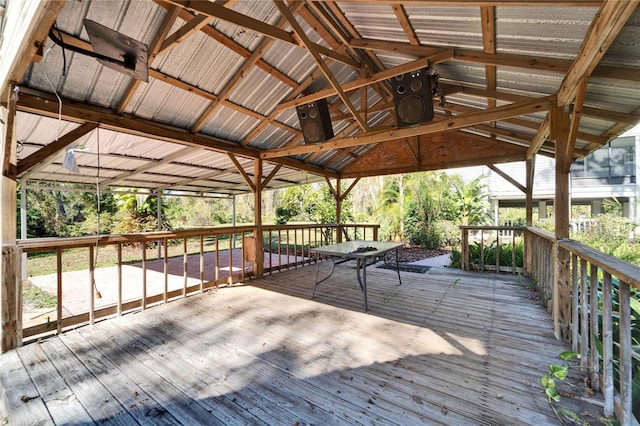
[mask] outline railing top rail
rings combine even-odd
[[[532,233],[538,236],[548,240],[554,243],[556,242],[556,240],[555,235],[545,230],[535,227],[531,226],[527,226],[529,227],[526,227],[527,231]]]
[[[67,237],[63,238],[57,237],[29,239],[17,240],[17,246],[24,252],[39,251],[48,249],[85,247],[97,244],[101,246],[120,243],[135,243],[157,241],[165,238],[170,239],[189,237],[222,235],[232,233],[250,232],[254,230],[255,226],[243,226],[241,227],[230,227],[204,228],[170,231],[159,231],[138,233],[101,235],[97,236]]]
[[[610,274],[617,277],[632,286],[636,288],[640,289],[640,267],[629,263],[617,258],[592,248],[574,240],[566,239],[557,241],[559,246],[599,267]]]
[[[319,224],[302,224],[272,225],[263,225],[263,230],[267,231],[271,230],[284,229],[308,229],[324,227],[325,228],[336,228],[339,226],[337,223]],[[381,226],[379,224],[353,223],[344,223],[340,226],[347,227],[361,227],[378,228]]]
[[[212,236],[256,231],[256,227],[252,225],[239,226],[209,227],[169,231],[160,231],[120,234],[111,234],[75,237],[55,237],[17,240],[17,247],[24,252],[33,252],[60,248],[66,249],[91,246],[97,244],[101,246],[117,244],[152,242],[164,239],[174,239],[204,236]],[[265,225],[262,230],[309,229],[322,227],[329,228],[338,227],[338,224],[302,224],[298,225]],[[375,228],[381,226],[374,224],[343,224],[344,227],[364,227]]]
[[[458,227],[462,230],[506,230],[519,231],[527,228],[524,226],[504,226],[484,225],[465,225]]]

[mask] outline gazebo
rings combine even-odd
[[[326,180],[336,200],[339,227],[341,202],[363,177],[486,164],[527,195],[527,255],[524,273],[539,280],[553,316],[553,331],[559,340],[570,341],[590,360],[595,347],[584,328],[588,327],[589,281],[600,272],[623,283],[620,298],[628,297],[629,288],[640,285],[637,270],[569,241],[569,170],[571,163],[604,145],[638,123],[640,116],[640,12],[637,1],[597,0],[549,1],[297,1],[57,0],[40,1],[0,0],[2,37],[0,47],[3,158],[2,195],[2,353],[22,345],[20,254],[30,246],[17,238],[17,188],[46,188],[48,184],[98,185],[105,190],[142,189],[160,198],[168,192],[230,196],[253,193],[255,210],[254,226],[244,231],[262,248],[266,227],[262,224],[261,195],[264,190]],[[534,164],[538,154],[556,158],[554,214],[555,236],[532,230]],[[615,405],[624,424],[631,422],[630,337],[620,336],[621,351],[629,356],[628,364],[621,361],[620,404],[614,404],[613,382],[604,383],[606,412],[611,415]],[[500,170],[500,164],[518,161],[527,169],[527,182],[518,182]],[[264,278],[264,253],[257,249],[253,275]],[[611,371],[594,371],[594,376],[614,380]]]

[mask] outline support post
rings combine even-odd
[[[555,236],[558,241],[569,237],[570,214],[570,187],[569,170],[572,159],[571,154],[572,150],[567,148],[570,142],[569,133],[569,113],[561,107],[556,107],[550,112],[551,122],[551,136],[555,139],[556,149],[556,165],[554,213],[555,227]],[[567,342],[571,336],[571,285],[570,254],[558,246],[556,256],[556,263],[555,267],[556,275],[554,282],[553,305],[554,331],[556,338]]]
[[[162,192],[158,190],[157,197],[157,227],[158,231],[161,231],[162,211],[162,198],[161,196]],[[157,253],[157,258],[158,260],[162,259],[162,245],[164,240],[158,240]]]
[[[20,208],[20,238],[24,240],[28,239],[27,226],[27,179],[22,178],[20,182],[21,199]],[[22,253],[21,258],[21,277],[23,281],[27,280],[28,276],[27,265],[27,253]]]
[[[16,239],[17,223],[16,208],[17,174],[17,160],[15,128],[16,106],[16,96],[14,96],[14,84],[9,84],[7,92],[3,94],[8,106],[2,109],[2,115],[4,127],[0,133],[2,140],[1,148],[3,153],[1,209],[0,239],[2,243],[0,292],[0,312],[2,336],[0,348],[0,354],[22,345],[22,287],[20,257]]]
[[[264,274],[264,242],[262,218],[262,187],[263,189],[262,174],[263,164],[261,159],[254,159],[254,183],[255,187],[254,196],[254,220],[256,229],[254,235],[256,247],[256,255],[254,267],[254,273],[256,278],[262,278]]]
[[[343,241],[342,234],[343,236],[343,229],[341,215],[342,217],[342,202],[341,179],[337,177],[335,190],[334,197],[336,201],[336,222],[338,226],[337,235],[337,242],[339,243]]]
[[[525,188],[526,202],[526,226],[529,227],[533,226],[533,192],[535,169],[535,156],[533,156],[526,160],[526,184]],[[525,257],[524,272],[526,276],[531,276],[533,269],[533,242],[532,238],[528,238],[529,234],[525,232],[524,236],[525,240],[525,251],[524,255]]]

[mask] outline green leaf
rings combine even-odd
[[[557,413],[562,414],[575,423],[582,426],[589,426],[589,423],[578,415],[578,414],[571,410],[564,408],[560,407],[562,408],[558,408]]]
[[[640,315],[640,301],[635,298],[632,297],[628,300],[630,300],[630,306],[636,314],[636,315]]]
[[[561,398],[554,386],[553,388],[547,388],[546,387],[545,392],[549,400],[555,402],[559,402]]]
[[[548,375],[543,375],[540,380],[541,386],[545,389],[549,389],[551,388],[555,389],[555,382],[552,376]]]
[[[562,360],[567,361],[573,358],[581,359],[581,355],[579,353],[572,351],[564,351],[566,352],[562,352],[559,356]]]
[[[551,375],[552,376],[560,380],[564,380],[567,377],[568,373],[568,368],[565,366],[563,366],[555,364],[550,364],[549,367],[549,371]]]

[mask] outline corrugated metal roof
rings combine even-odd
[[[311,44],[306,47],[289,22],[276,28],[283,18],[274,2],[254,1],[230,2],[231,15],[223,16],[206,3],[189,3],[187,8],[148,0],[114,1],[67,1],[57,17],[57,26],[66,39],[85,47],[89,39],[82,23],[86,17],[152,47],[173,7],[180,11],[178,18],[166,24],[165,38],[186,27],[197,14],[212,15],[204,28],[167,47],[152,60],[150,80],[133,86],[129,76],[101,65],[95,59],[45,41],[45,59],[31,63],[20,84],[30,96],[48,97],[37,112],[30,106],[18,115],[19,163],[86,121],[102,121],[100,131],[94,130],[68,146],[85,145],[91,151],[77,154],[83,174],[75,176],[61,169],[61,153],[47,160],[49,165],[25,173],[34,181],[91,182],[97,171],[97,136],[100,132],[100,178],[115,185],[227,194],[251,191],[225,151],[231,150],[249,174],[253,172],[253,157],[265,156],[264,178],[279,164],[283,165],[269,185],[275,187],[321,179],[321,175],[338,176],[351,164],[365,158],[375,144],[359,144],[356,138],[367,136],[343,100],[342,95],[358,110],[367,109],[366,124],[372,134],[386,127],[390,139],[396,132],[390,86],[384,81],[366,85],[366,100],[360,87],[339,94],[333,83],[345,88],[364,77],[402,66],[445,47],[453,54],[432,64],[447,92],[445,107],[435,100],[435,122],[463,116],[472,111],[485,111],[494,96],[498,107],[514,102],[554,94],[566,83],[568,67],[576,60],[592,24],[600,15],[598,6],[579,7],[561,1],[557,7],[522,5],[436,4],[377,2],[296,3],[290,6],[306,13],[294,15]],[[579,156],[632,126],[640,106],[640,10],[635,10],[601,60],[611,68],[597,68],[589,79],[576,145]],[[333,131],[353,138],[350,145],[327,149],[314,153],[305,147],[295,105],[282,108],[282,103],[325,91],[333,114]],[[546,118],[546,109],[496,121],[494,135],[481,121],[462,131],[526,148]],[[51,105],[57,105],[54,92],[63,99],[63,106],[79,104],[102,109],[62,120],[40,117],[35,114],[53,115]],[[482,7],[493,13],[495,34],[483,34]],[[485,40],[494,39],[496,55],[483,56]],[[495,88],[488,87],[490,66],[496,58]],[[120,134],[111,128],[131,126],[130,117],[141,127]],[[296,150],[281,157],[265,155],[286,147]],[[321,70],[310,52],[321,57],[327,67]],[[385,170],[402,169],[407,164],[384,164]],[[253,55],[262,42],[270,45],[259,55]],[[544,153],[553,154],[553,143],[542,147]],[[409,29],[397,15],[405,13]],[[203,150],[186,148],[203,143]],[[166,140],[158,140],[163,130],[167,132]],[[412,42],[412,31],[420,45]],[[331,41],[324,37],[339,34]]]

